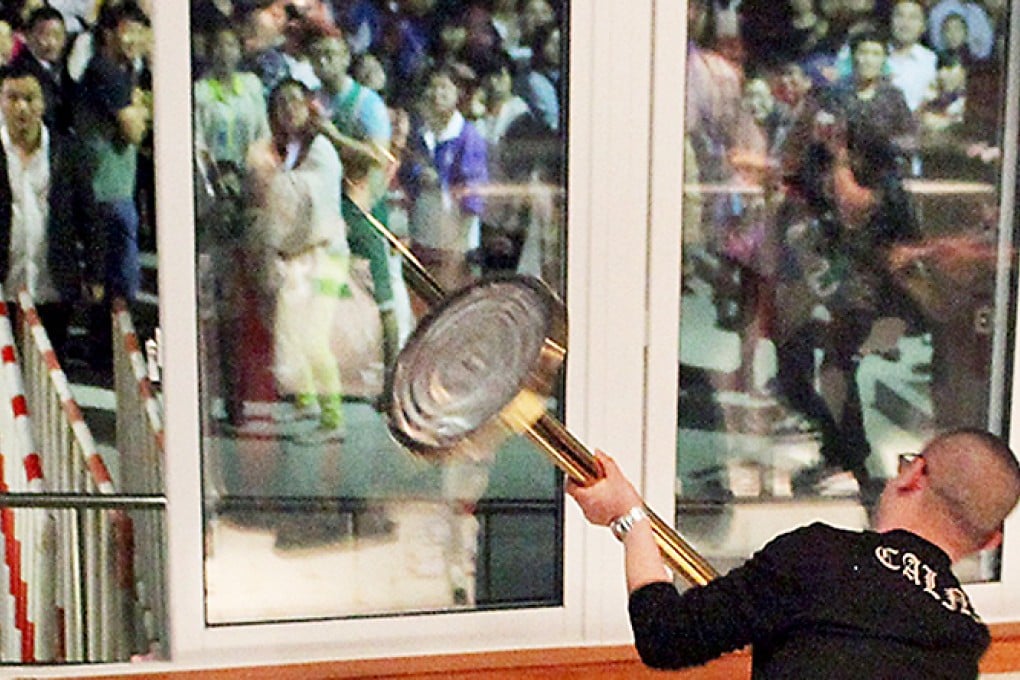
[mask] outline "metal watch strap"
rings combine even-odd
[[[643,506],[634,506],[624,514],[610,522],[609,527],[615,537],[622,542],[626,536],[637,523],[650,517]]]

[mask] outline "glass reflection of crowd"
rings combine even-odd
[[[133,304],[141,289],[140,248],[154,248],[151,146],[151,79],[147,63],[151,41],[147,3],[124,1],[24,0],[0,3],[0,76],[3,86],[3,214],[0,218],[0,248],[3,252],[0,276],[9,302],[24,288],[35,299],[52,343],[61,361],[83,360],[103,373],[109,370],[111,358],[111,301],[119,297]]]
[[[385,356],[392,358],[422,309],[403,280],[400,260],[370,224],[374,220],[401,236],[444,288],[453,290],[486,273],[509,270],[541,275],[548,265],[531,242],[547,237],[543,212],[506,189],[512,181],[561,182],[562,94],[560,67],[562,5],[544,0],[404,0],[400,1],[194,0],[192,4],[195,134],[200,246],[231,265],[220,270],[221,323],[238,324],[252,337],[268,339],[269,329],[255,327],[266,307],[251,300],[269,294],[258,279],[279,255],[275,246],[251,239],[253,177],[251,150],[264,139],[277,136],[265,105],[281,83],[298,82],[308,91],[309,138],[328,142],[340,163],[344,189],[341,225],[328,237],[351,247],[351,256],[369,260],[384,331]],[[271,357],[244,358],[224,351],[234,366],[224,368],[227,419],[241,425],[246,401],[273,401],[279,388],[263,368],[274,364]],[[287,171],[295,164],[284,147],[274,152]],[[353,238],[344,222],[357,222],[359,234]],[[341,210],[340,193],[331,208]]]
[[[234,0],[192,0],[192,14],[197,235],[199,249],[212,263],[218,342],[215,367],[223,409],[214,408],[219,433],[233,434],[240,451],[268,404],[275,443],[287,458],[313,451],[316,462],[314,497],[337,498],[345,472],[342,456],[354,402],[384,409],[389,365],[427,306],[404,276],[407,265],[377,227],[399,236],[445,291],[452,291],[487,273],[520,272],[543,277],[561,267],[558,242],[549,235],[561,227],[547,189],[531,196],[527,187],[563,187],[564,110],[560,28],[565,6],[549,0]],[[444,462],[441,483],[443,551],[454,604],[473,603],[478,526],[473,507],[487,487],[491,453],[478,460]],[[280,550],[392,534],[394,526],[372,489],[359,489],[351,527],[341,527],[339,513],[329,517],[293,516],[277,522],[275,547]],[[350,297],[367,280],[375,324],[351,312]],[[277,495],[294,496],[281,462],[264,490]],[[376,343],[376,351],[355,356],[350,343],[363,323],[362,342]],[[380,326],[378,339],[367,329]]]
[[[871,447],[865,429],[857,371],[868,352],[895,359],[901,337],[933,335],[935,348],[930,373],[934,402],[946,394],[946,346],[967,341],[936,312],[949,290],[965,282],[953,272],[980,262],[989,276],[967,279],[967,313],[991,299],[988,249],[995,240],[988,205],[968,224],[942,224],[929,212],[922,221],[917,207],[924,190],[907,191],[933,179],[994,183],[1005,24],[1003,3],[951,0],[694,0],[688,4],[689,37],[686,141],[685,274],[703,273],[711,283],[718,325],[741,335],[741,358],[734,389],[777,399],[795,415],[772,425],[774,432],[814,430],[820,437],[821,463],[800,471],[793,479],[794,492],[825,492],[826,481],[851,475],[858,489],[875,489],[867,463]],[[773,342],[778,368],[767,383],[755,377],[754,364],[761,340]],[[934,404],[939,426],[984,426],[971,409],[965,414]]]

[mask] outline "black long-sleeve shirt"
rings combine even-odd
[[[885,533],[845,531],[817,523],[776,538],[743,565],[703,587],[689,589],[681,594],[669,583],[653,583],[631,594],[629,610],[637,648],[644,663],[657,668],[676,668],[699,664],[749,644],[753,645],[753,678],[826,679],[976,679],[979,659],[991,641],[986,627],[979,619],[951,570],[950,558],[940,548],[902,529]]]

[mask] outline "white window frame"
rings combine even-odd
[[[680,239],[683,173],[683,103],[686,3],[669,0],[572,0],[570,22],[569,209],[567,283],[571,337],[567,362],[566,423],[578,438],[611,453],[642,490],[648,503],[663,517],[673,517],[675,473]],[[629,643],[622,551],[606,530],[587,525],[571,501],[566,504],[563,607],[447,613],[346,620],[207,627],[204,622],[202,503],[195,302],[194,230],[192,206],[188,0],[162,0],[154,5],[155,144],[162,331],[165,344],[164,396],[166,405],[168,572],[172,661],[32,670],[36,677],[64,677],[127,671],[152,671],[553,647]],[[1020,620],[1020,513],[1007,521],[1002,582],[968,587],[977,609],[990,622]],[[1016,104],[1011,104],[1004,167],[1016,168]],[[1009,57],[1011,92],[1019,70],[1014,49]],[[1012,208],[1012,174],[1004,186]],[[1020,423],[1020,405],[1014,405],[1011,422]],[[1019,34],[1015,12],[1010,34]],[[1012,446],[1020,449],[1020,437],[1013,433]]]
[[[190,70],[184,45],[190,44],[185,0],[175,0],[154,6],[157,191],[158,202],[161,306],[166,368],[164,380],[166,416],[169,576],[172,662],[156,666],[184,668],[584,645],[628,643],[630,636],[626,615],[621,551],[605,530],[588,527],[571,501],[566,508],[564,606],[535,609],[447,613],[309,622],[207,627],[204,622],[200,469],[193,234],[191,179],[190,128]],[[567,423],[574,435],[610,450],[634,474],[640,471],[643,427],[644,295],[648,208],[649,147],[648,134],[653,1],[574,0],[571,11],[568,303],[572,338],[567,361]],[[626,249],[609,240],[626,235]]]

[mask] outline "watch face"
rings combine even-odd
[[[636,506],[624,514],[612,521],[609,526],[615,537],[622,541],[624,537],[628,534],[636,523],[645,519],[649,519],[649,516],[642,506]]]

